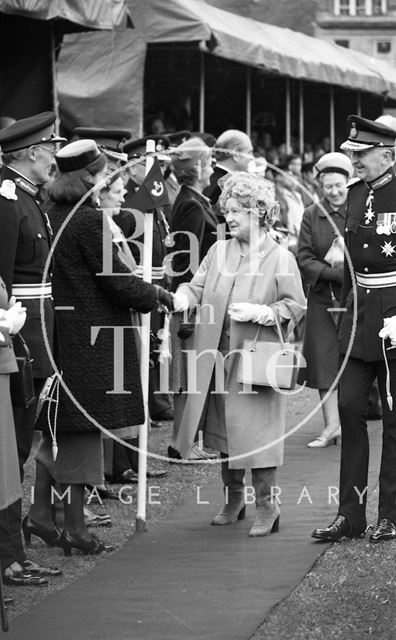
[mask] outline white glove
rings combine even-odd
[[[183,292],[178,290],[173,294],[173,298],[174,310],[176,312],[181,312],[185,311],[189,309],[189,301],[188,296]]]
[[[10,298],[11,305],[8,310],[4,313],[6,319],[10,324],[10,333],[14,334],[18,333],[25,323],[26,319],[26,308],[22,307],[22,303],[20,301],[16,302],[14,297]]]
[[[396,316],[391,316],[393,317],[384,318],[384,327],[380,330],[379,335],[380,338],[389,338],[392,346],[396,346]]]
[[[275,316],[273,311],[269,306],[265,305],[246,303],[232,303],[229,307],[228,311],[230,318],[238,322],[246,322],[251,321],[263,325],[270,326],[275,324]]]

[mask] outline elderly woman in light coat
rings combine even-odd
[[[226,525],[244,517],[244,478],[246,469],[251,469],[256,498],[256,519],[249,536],[263,536],[277,530],[279,525],[279,507],[271,498],[271,488],[275,483],[276,468],[283,463],[283,440],[286,412],[286,396],[269,387],[252,387],[252,393],[244,393],[244,385],[237,383],[237,371],[244,339],[254,339],[260,325],[260,340],[277,341],[274,329],[276,313],[284,327],[290,330],[301,318],[305,309],[305,300],[298,268],[293,255],[274,241],[270,232],[278,211],[271,183],[243,171],[224,177],[220,204],[230,231],[231,239],[218,241],[210,249],[191,282],[183,284],[176,290],[174,302],[176,311],[188,311],[196,306],[199,319],[196,326],[194,352],[187,354],[192,364],[189,371],[189,392],[176,445],[183,457],[188,457],[195,433],[202,416],[206,416],[204,431],[204,444],[220,451],[222,458],[222,477],[226,499],[223,509],[212,521],[212,525]],[[224,388],[219,390],[218,385],[224,375]]]

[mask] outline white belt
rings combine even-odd
[[[396,271],[386,273],[364,274],[356,272],[356,278],[358,286],[372,288],[377,288],[396,287]]]
[[[152,280],[162,280],[165,274],[165,269],[164,265],[159,267],[152,267],[152,272],[151,274]],[[133,274],[141,278],[143,277],[143,269],[142,265],[138,265],[134,271]]]
[[[37,283],[33,284],[12,284],[12,294],[18,299],[30,299],[51,298],[52,294],[52,288],[51,283]]]

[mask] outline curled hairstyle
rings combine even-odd
[[[200,163],[205,164],[210,160],[212,151],[199,137],[193,137],[183,143],[171,152],[171,157],[173,170],[178,181],[181,185],[192,186],[200,177]]]
[[[243,209],[247,212],[257,215],[259,219],[259,224],[266,229],[272,228],[279,215],[279,204],[275,199],[275,193],[273,184],[268,180],[246,172],[236,172],[219,179],[218,183],[222,190],[219,199],[220,210],[225,214],[227,213],[227,203],[230,198],[234,198]]]
[[[73,171],[65,172],[58,171],[54,181],[48,191],[50,199],[59,204],[75,204],[92,188],[93,184],[92,177],[99,173],[106,165],[106,157],[101,153],[95,160],[85,167]]]

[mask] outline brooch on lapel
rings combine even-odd
[[[0,187],[0,195],[9,200],[17,200],[18,198],[16,194],[16,188],[15,183],[11,180],[6,179],[2,183]]]

